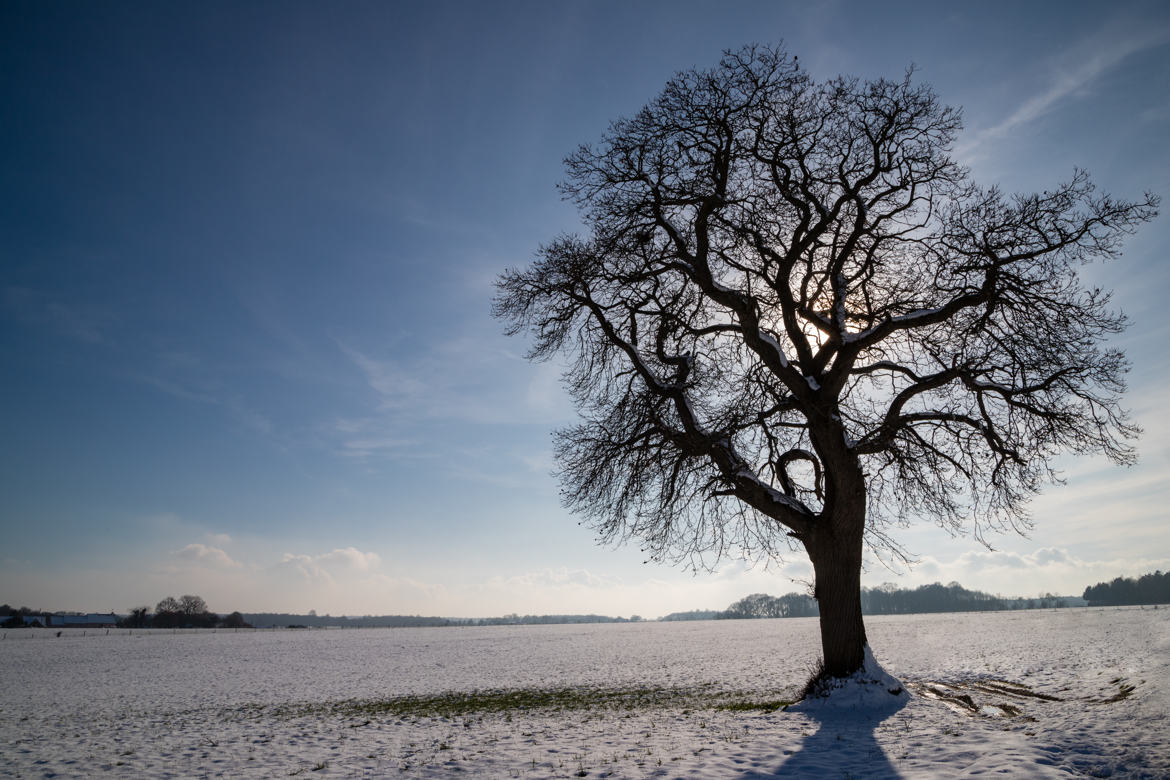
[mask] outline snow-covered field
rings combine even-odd
[[[444,777],[461,774],[483,777],[961,777],[995,774],[1017,777],[1170,777],[1170,608],[870,617],[866,624],[877,659],[913,693],[881,712],[779,706],[803,681],[817,654],[817,628],[812,619],[429,629],[153,633],[10,630],[0,642],[0,775],[26,777],[115,775],[132,777],[273,776]]]

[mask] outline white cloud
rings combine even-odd
[[[359,571],[367,571],[378,567],[381,562],[380,556],[372,552],[362,552],[351,546],[349,547],[335,549],[331,552],[318,556],[315,561],[328,568],[334,568],[338,567],[351,569]]]
[[[595,575],[584,569],[569,569],[565,567],[546,569],[508,577],[495,577],[488,581],[488,587],[519,588],[602,588],[619,586],[622,582],[618,577],[606,577]]]
[[[305,581],[325,583],[331,586],[337,583],[335,577],[355,572],[368,572],[381,566],[381,558],[377,553],[361,551],[351,546],[344,548],[338,548],[326,553],[315,555],[285,553],[276,567],[297,572]]]
[[[335,582],[328,572],[324,570],[312,556],[301,554],[285,553],[275,568],[279,571],[291,571],[297,573],[303,580],[313,583],[319,583],[333,586]]]
[[[180,560],[211,568],[237,568],[242,565],[233,559],[222,549],[200,543],[191,543],[181,549],[173,552],[172,556]]]

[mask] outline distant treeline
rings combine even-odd
[[[204,599],[196,595],[184,595],[177,599],[169,596],[160,601],[152,614],[146,606],[131,608],[130,614],[119,620],[119,626],[126,628],[247,628],[252,627],[238,611],[222,616],[210,611]]]
[[[94,618],[101,620],[96,625],[116,625],[123,628],[251,628],[238,611],[222,616],[209,610],[206,603],[200,596],[186,595],[179,598],[167,597],[159,602],[152,614],[148,606],[132,607],[127,615],[119,616],[109,613],[94,615],[82,615],[77,619]],[[51,621],[52,626],[63,625],[69,627],[73,615],[78,613],[47,612],[24,607],[14,608],[4,603],[0,608],[0,627],[7,628],[30,627],[45,627]]]
[[[242,617],[257,628],[279,627],[310,628],[338,627],[343,628],[396,627],[428,627],[569,624],[639,622],[643,619],[638,616],[627,618],[596,615],[523,615],[511,614],[500,617],[480,618],[453,618],[395,615],[369,616],[335,616],[310,614],[304,615],[285,613],[249,613]]]
[[[722,611],[706,610],[691,610],[691,611],[671,613],[660,618],[661,621],[678,621],[701,620],[708,620],[721,619],[725,617],[726,613]]]
[[[1090,606],[1110,606],[1170,603],[1170,572],[1164,573],[1156,571],[1135,579],[1119,577],[1108,583],[1100,583],[1086,588],[1083,595],[1084,599],[1088,601]]]
[[[872,615],[1058,608],[1068,606],[1077,599],[1049,594],[1033,599],[1006,599],[977,591],[968,590],[957,583],[946,585],[936,583],[912,589],[901,589],[891,585],[861,589],[862,613]],[[781,618],[790,617],[814,617],[819,614],[817,602],[811,595],[796,592],[777,597],[766,594],[752,594],[732,604],[724,611],[707,611],[701,610],[673,613],[660,619],[667,621],[684,620]]]
[[[118,625],[129,628],[226,628],[425,627],[571,624],[640,622],[644,619],[636,615],[627,618],[598,615],[508,615],[486,618],[450,618],[400,615],[364,616],[325,616],[285,613],[217,614],[210,611],[202,597],[187,595],[178,598],[168,597],[159,602],[152,614],[147,606],[132,608],[129,615],[119,618]],[[1048,594],[1035,598],[1006,598],[966,589],[957,583],[924,585],[913,589],[902,589],[889,584],[861,590],[862,613],[872,615],[1060,608],[1070,606],[1115,606],[1149,604],[1170,604],[1170,573],[1155,572],[1135,579],[1121,577],[1085,588],[1083,599]],[[752,594],[721,610],[696,610],[672,613],[658,619],[665,621],[800,617],[816,617],[819,613],[815,599],[807,593],[792,593],[777,597],[766,594]],[[27,626],[26,616],[52,614],[38,610],[1,604],[0,623],[6,627]]]

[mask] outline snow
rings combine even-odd
[[[783,368],[788,368],[789,364],[783,348],[777,340],[770,334],[764,331],[760,331],[759,335],[762,341],[769,344],[776,352]]]
[[[828,679],[823,682],[816,694],[791,707],[790,711],[816,712],[861,713],[870,714],[892,712],[901,708],[909,699],[909,694],[901,682],[885,671],[874,658],[870,648],[867,644],[864,649],[864,660],[862,668],[852,676],[842,679]],[[846,717],[842,714],[835,717]]]
[[[1081,609],[1047,611],[869,617],[866,668],[826,699],[778,707],[802,685],[817,657],[817,623],[804,619],[550,626],[324,631],[158,632],[9,630],[0,641],[0,776],[267,777],[642,777],[966,777],[995,774],[1013,777],[1170,777],[1170,609]],[[378,709],[377,703],[402,696],[468,695],[486,691],[579,693],[588,707],[567,702],[411,714]]]

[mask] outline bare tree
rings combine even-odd
[[[531,266],[502,274],[493,308],[512,333],[532,334],[531,359],[570,358],[565,378],[583,420],[556,435],[564,503],[593,522],[603,541],[641,540],[654,557],[707,567],[728,551],[766,558],[803,545],[814,567],[826,675],[844,677],[862,666],[866,641],[859,594],[864,546],[901,553],[887,531],[913,517],[930,517],[952,531],[1025,528],[1025,501],[1055,475],[1048,462],[1057,452],[1103,453],[1119,465],[1134,461],[1130,440],[1139,432],[1119,406],[1127,361],[1102,341],[1124,327],[1124,317],[1109,308],[1109,293],[1079,283],[1077,265],[1118,254],[1121,239],[1157,213],[1154,195],[1132,203],[1098,194],[1084,172],[1040,194],[1011,196],[976,186],[949,154],[962,118],[913,79],[865,81],[844,77],[817,84],[782,49],[754,47],[727,53],[714,70],[681,72],[635,117],[616,121],[598,144],[569,155],[563,193],[578,204],[592,234],[560,237],[541,249]]]
[[[149,625],[149,606],[130,607],[130,614],[120,622],[122,626],[130,628],[143,628]]]
[[[204,599],[196,595],[183,595],[178,599],[168,596],[158,603],[152,623],[155,627],[165,628],[186,627],[213,627],[218,621],[218,616],[210,612]]]
[[[180,602],[173,597],[169,596],[161,600],[157,605],[155,609],[156,614],[171,613],[177,614],[182,612],[182,606]]]
[[[183,595],[179,600],[180,612],[187,616],[200,616],[209,611],[206,603],[204,599],[196,595]]]

